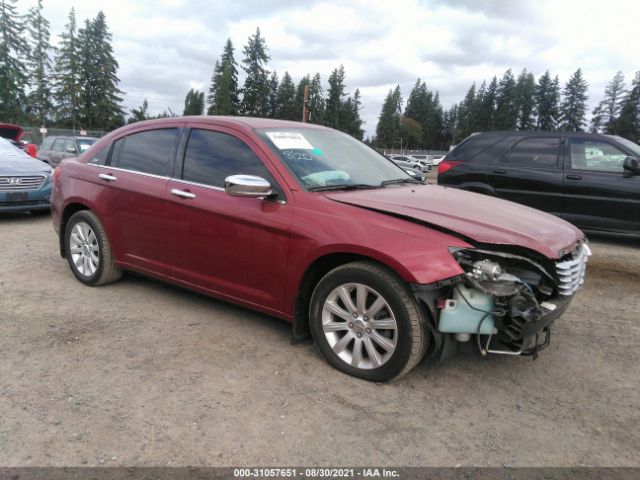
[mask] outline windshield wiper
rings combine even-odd
[[[381,188],[377,185],[361,184],[338,184],[336,185],[331,185],[312,187],[308,188],[308,191],[313,192],[321,191],[344,190],[369,189]]]
[[[383,186],[395,184],[410,183],[417,184],[421,184],[421,182],[415,179],[411,178],[401,178],[397,179],[389,180],[382,181],[380,185]]]

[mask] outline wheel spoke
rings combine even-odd
[[[81,265],[84,260],[84,256],[82,255],[78,255],[78,257],[74,260],[74,264],[79,270]]]
[[[326,301],[324,307],[325,309],[329,311],[333,314],[347,321],[351,319],[351,315],[346,311],[339,307],[335,302],[331,301]]]
[[[388,352],[392,352],[393,351],[395,347],[393,343],[388,339],[384,337],[377,332],[373,330],[370,336],[374,341]]]
[[[353,313],[357,311],[356,307],[353,302],[350,293],[344,285],[338,288],[338,293],[349,313]]]
[[[344,351],[347,347],[348,345],[354,337],[352,333],[350,332],[349,332],[343,336],[333,347],[333,351],[337,354],[339,354]]]
[[[386,302],[382,296],[378,296],[376,300],[374,302],[365,313],[371,319],[373,319],[380,311],[380,310],[386,306]]]
[[[90,259],[96,268],[99,262],[99,258],[95,253],[91,252],[90,255]]]
[[[324,323],[323,326],[323,330],[326,332],[330,332],[343,331],[348,330],[348,327],[347,323],[343,322],[335,322],[331,321],[333,322]]]
[[[83,243],[82,239],[80,237],[78,232],[72,232],[71,235],[71,240],[77,245],[79,245]]]
[[[80,247],[76,246],[72,246],[70,249],[70,253],[73,254],[80,254],[82,253],[82,249]]]
[[[363,357],[362,353],[363,343],[362,339],[356,338],[354,344],[353,354],[351,364],[354,367],[359,367],[359,366],[362,361]]]
[[[89,230],[88,241],[91,245],[97,245],[97,239],[93,231],[91,230]]]
[[[359,283],[356,288],[357,311],[361,314],[364,314],[366,307],[367,290],[365,286]]]
[[[81,272],[85,275],[90,275],[89,272],[89,266],[90,262],[89,258],[85,256],[84,258],[83,265],[83,272]]]
[[[397,329],[397,325],[395,320],[391,318],[386,318],[384,319],[374,320],[370,320],[370,324],[373,329],[390,329],[395,330]]]
[[[364,339],[364,344],[368,355],[374,368],[380,367],[381,362],[381,357],[375,348],[371,340],[372,339],[368,337]]]

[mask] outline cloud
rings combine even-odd
[[[287,69],[296,81],[308,73],[320,72],[325,83],[331,70],[342,63],[346,69],[348,92],[360,88],[367,134],[373,134],[381,106],[388,90],[399,83],[405,99],[417,77],[424,79],[430,88],[438,91],[445,108],[461,100],[471,83],[501,75],[509,67],[516,74],[525,67],[538,76],[548,69],[564,83],[572,72],[581,67],[590,86],[591,109],[601,97],[606,83],[620,69],[629,81],[638,68],[636,20],[640,15],[640,4],[619,0],[565,0],[561,2],[550,0],[353,0],[348,2],[333,0],[246,0],[235,2],[203,0],[98,0],[89,2],[76,0],[47,0],[44,13],[50,21],[53,38],[63,30],[69,10],[75,6],[79,24],[103,9],[114,38],[114,50],[120,65],[121,89],[125,91],[124,103],[127,110],[140,104],[147,97],[153,114],[169,107],[180,114],[186,93],[191,87],[207,88],[213,67],[228,37],[232,38],[239,61],[246,39],[260,26],[272,57],[268,67],[281,75]],[[18,9],[24,13],[36,0],[19,0]]]

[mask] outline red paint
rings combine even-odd
[[[582,235],[580,231],[556,218],[518,205],[471,193],[433,186],[397,186],[382,189],[336,193],[306,192],[253,129],[273,126],[302,128],[300,123],[236,117],[188,117],[137,123],[120,129],[101,139],[79,158],[65,161],[56,169],[52,205],[54,227],[59,231],[63,211],[72,204],[80,204],[94,211],[105,227],[117,263],[124,268],[134,270],[287,319],[293,318],[295,300],[304,274],[314,262],[328,255],[346,253],[371,258],[387,266],[408,282],[426,284],[459,275],[462,271],[449,252],[448,247],[472,247],[466,240],[424,225],[431,224],[460,233],[467,238],[486,243],[514,244],[533,249],[553,259],[558,249],[576,242]],[[152,177],[86,164],[96,153],[119,137],[150,128],[195,126],[231,133],[244,141],[265,164],[284,192],[286,203],[229,196],[223,191],[164,178]],[[196,194],[196,199],[186,200],[169,194],[173,187]],[[99,173],[117,175],[118,181],[110,183],[98,178]],[[306,123],[303,128],[324,128]]]

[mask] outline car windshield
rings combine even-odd
[[[277,129],[258,129],[257,132],[267,143],[299,181],[308,190],[316,190],[346,188],[376,188],[393,183],[416,182],[404,170],[376,151],[346,134],[333,130],[324,129],[281,128]]]
[[[639,159],[640,159],[640,145],[637,144],[629,140],[618,136],[612,135],[609,137],[614,139],[618,142],[623,145],[628,149],[632,151],[635,156]]]
[[[98,140],[96,139],[82,138],[84,139],[78,139],[77,142],[80,154],[86,151],[92,145]]]

